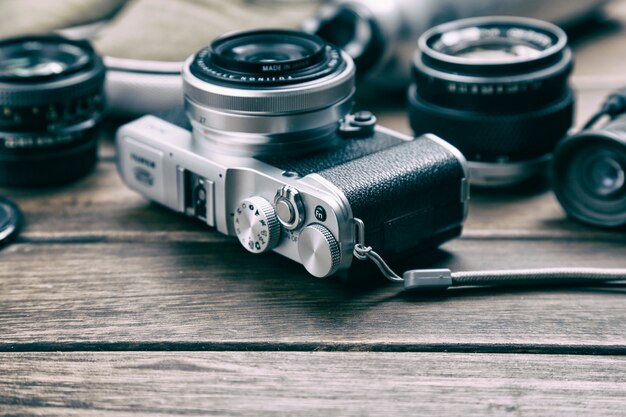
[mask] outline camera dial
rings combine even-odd
[[[241,201],[234,214],[234,225],[236,234],[244,248],[250,252],[255,253],[260,253],[268,251],[272,249],[278,244],[281,232],[279,222],[274,207],[266,200],[261,197],[254,196]]]
[[[336,271],[340,263],[341,255],[339,244],[331,232],[325,227],[319,224],[311,224],[303,229],[300,233],[298,240],[298,251],[301,262],[310,274],[316,277],[321,278],[331,275]]]

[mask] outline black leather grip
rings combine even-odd
[[[423,136],[410,142],[406,142],[320,172],[318,173],[342,190],[350,203],[354,216],[364,221],[366,232],[366,244],[372,246],[384,256],[393,259],[405,253],[436,246],[450,238],[445,232],[455,230],[454,236],[459,233],[464,217],[464,208],[461,200],[464,172],[460,161],[447,148]]]
[[[449,148],[425,136],[411,141],[405,141],[377,131],[373,137],[365,139],[345,139],[342,148],[297,160],[289,159],[267,158],[263,160],[285,170],[294,171],[302,175],[317,173],[342,190],[349,202],[354,216],[364,221],[366,232],[366,243],[391,261],[411,252],[437,246],[443,242],[459,235],[464,218],[464,205],[462,201],[462,189],[465,175],[462,163]]]

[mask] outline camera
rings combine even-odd
[[[105,113],[104,83],[105,70],[102,60],[88,42],[68,39],[57,35],[31,35],[0,40],[0,184],[12,186],[42,186],[59,184],[79,178],[93,169],[97,158],[97,136],[95,132]]]
[[[460,235],[467,211],[468,179],[464,158],[453,146],[433,135],[410,138],[377,125],[375,116],[367,111],[351,113],[355,68],[350,56],[316,36],[297,31],[261,30],[225,35],[188,59],[183,68],[185,112],[175,111],[162,117],[146,116],[121,127],[117,132],[118,170],[127,185],[145,196],[171,209],[195,218],[227,235],[237,237],[244,248],[253,253],[272,251],[302,264],[312,276],[321,277],[353,271],[353,249],[356,242],[364,241],[392,261],[404,259],[408,254],[433,247]]]
[[[481,17],[455,21],[434,27],[419,38],[419,49],[414,58],[414,81],[408,93],[411,126],[415,134],[431,132],[441,136],[458,148],[468,160],[473,184],[481,186],[511,186],[547,172],[555,146],[567,133],[573,123],[574,94],[567,81],[573,67],[572,53],[567,44],[567,35],[555,25],[537,20],[517,17]]]

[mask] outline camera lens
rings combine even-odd
[[[101,60],[87,42],[71,40],[55,35],[11,37],[0,42],[0,184],[12,186],[40,186],[58,184],[78,178],[92,169],[96,161],[97,142],[93,131],[103,115],[105,105],[103,87],[105,70]]]
[[[489,186],[513,185],[546,170],[554,147],[572,125],[574,96],[568,84],[568,78],[574,64],[565,33],[554,25],[533,19],[506,17],[487,17],[461,20],[438,26],[426,32],[419,40],[419,49],[414,58],[414,82],[409,92],[411,126],[416,134],[431,132],[441,136],[460,149],[468,159],[474,184]]]
[[[329,146],[329,132],[335,130],[339,120],[349,112],[354,91],[354,64],[346,54],[314,35],[290,30],[259,30],[231,34],[217,39],[209,46],[187,60],[183,72],[186,110],[191,122],[195,137],[215,150],[251,156],[274,152],[301,153]]]
[[[557,198],[569,215],[583,222],[604,227],[616,227],[626,225],[626,116],[622,116],[601,129],[585,130],[561,142],[555,151],[553,168],[554,188]]]

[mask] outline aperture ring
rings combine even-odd
[[[72,100],[68,100],[52,102],[37,106],[4,106],[0,107],[0,131],[21,131],[25,128],[29,131],[43,130],[52,131],[66,128],[64,127],[80,123],[86,119],[93,118],[99,118],[98,114],[102,114],[105,110],[106,103],[105,101],[104,92],[101,88],[92,94],[78,97]]]
[[[459,73],[448,72],[425,65],[420,54],[416,54],[414,61],[414,79],[419,89],[420,94],[425,100],[441,106],[474,111],[484,111],[490,113],[495,113],[511,111],[526,111],[553,102],[563,96],[567,87],[567,80],[573,68],[572,53],[569,48],[565,48],[558,61],[551,66],[540,68],[521,74],[502,74],[490,77],[484,76],[480,77]]]

